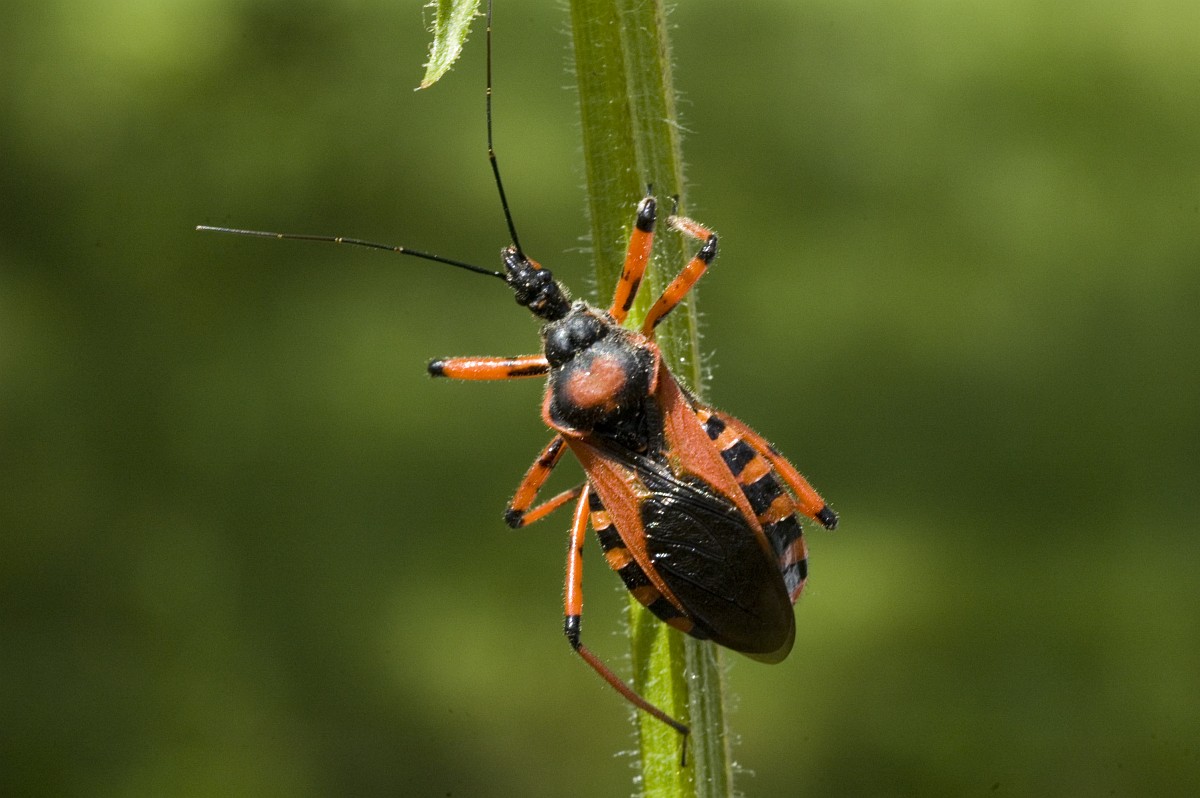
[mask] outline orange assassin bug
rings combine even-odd
[[[356,239],[201,226],[196,229],[271,238],[342,243],[394,252],[462,268],[504,280],[518,301],[541,321],[542,352],[514,357],[452,357],[430,361],[427,372],[436,377],[476,381],[546,378],[541,417],[554,434],[523,477],[503,516],[510,527],[521,528],[574,501],[566,569],[564,632],[574,651],[626,700],[687,736],[688,727],[639,695],[582,643],[582,548],[589,523],[596,531],[606,560],[636,599],[667,624],[698,639],[706,639],[764,662],[779,662],[790,653],[796,632],[792,608],[807,578],[807,556],[799,515],[834,530],[838,517],[798,471],[765,439],[738,419],[709,407],[681,385],[667,367],[654,340],[655,329],[700,279],[717,254],[718,236],[699,222],[673,213],[666,219],[669,228],[701,242],[696,252],[653,305],[638,331],[623,327],[651,253],[657,218],[657,202],[649,193],[639,202],[622,272],[609,308],[601,309],[571,298],[549,270],[527,257],[520,246],[495,157],[492,132],[491,1],[487,10],[487,149],[511,242],[502,252],[503,272],[415,250]],[[587,474],[584,483],[537,504],[539,492],[568,448]]]

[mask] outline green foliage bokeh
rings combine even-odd
[[[484,152],[482,31],[448,79],[415,94],[428,44],[420,3],[47,0],[0,9],[0,729],[0,794],[31,796],[617,795],[629,791],[627,710],[569,651],[559,632],[565,515],[515,534],[499,518],[511,490],[544,440],[537,385],[454,385],[424,378],[430,356],[533,352],[536,327],[500,284],[455,270],[360,250],[195,234],[196,223],[349,235],[404,244],[489,266],[506,240]],[[713,400],[775,440],[843,515],[838,533],[812,532],[812,582],[798,609],[798,646],[787,662],[770,668],[730,656],[740,788],[750,795],[1192,795],[1200,786],[1200,583],[1195,575],[1200,441],[1200,14],[1195,3],[696,2],[672,14],[692,213],[722,232],[722,255],[700,291]],[[496,11],[496,140],[523,245],[580,294],[589,293],[580,163],[561,7],[507,0]],[[619,666],[621,595],[595,549],[588,552],[586,637]]]

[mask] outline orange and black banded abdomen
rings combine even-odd
[[[590,491],[588,498],[592,526],[596,533],[608,564],[621,578],[630,593],[659,619],[677,629],[700,639],[708,639],[709,635],[671,603],[651,581],[629,551],[596,492]]]
[[[759,522],[777,558],[780,573],[791,601],[795,602],[802,591],[808,573],[806,548],[795,502],[780,482],[774,470],[762,453],[706,408],[702,407],[696,409],[698,418],[740,486]]]

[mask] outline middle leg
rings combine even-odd
[[[582,485],[561,493],[531,509],[534,501],[560,459],[565,449],[565,443],[561,435],[556,435],[537,457],[524,476],[505,512],[505,521],[512,528],[521,528],[537,521],[582,494]]]

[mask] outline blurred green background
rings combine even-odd
[[[517,534],[501,524],[504,503],[547,434],[538,418],[539,386],[432,383],[423,372],[431,356],[532,352],[536,325],[493,280],[370,252],[196,234],[195,223],[365,236],[491,265],[506,238],[484,153],[482,33],[443,84],[415,94],[428,41],[420,2],[217,0],[16,0],[0,9],[0,788],[2,796],[613,796],[631,791],[629,709],[570,653],[559,631],[566,514]],[[714,400],[774,439],[843,515],[838,533],[812,532],[812,581],[798,609],[798,646],[787,662],[770,668],[728,655],[740,788],[748,795],[1195,795],[1200,788],[1200,548],[1196,540],[1200,446],[1200,7],[1193,0],[981,3],[691,0],[672,13],[693,214],[722,232],[722,256],[700,291]],[[497,143],[524,246],[582,294],[589,290],[580,160],[564,9],[557,3],[502,0],[497,21]],[[589,550],[587,640],[620,667],[623,595],[593,548]]]

